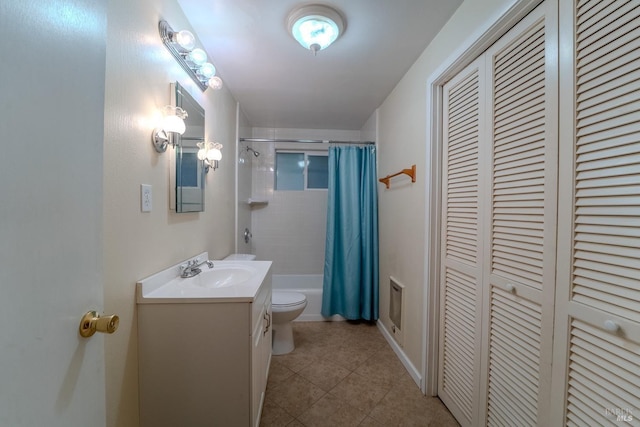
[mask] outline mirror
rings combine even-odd
[[[176,212],[204,212],[204,195],[205,175],[203,161],[197,159],[198,148],[196,144],[205,140],[205,111],[187,91],[177,81],[172,88],[172,98],[175,98],[175,105],[187,111],[188,116],[185,120],[186,130],[183,135],[176,135],[174,157],[176,165],[171,165],[175,186],[175,204],[172,202]]]

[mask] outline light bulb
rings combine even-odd
[[[319,16],[309,16],[302,18],[295,22],[291,30],[294,37],[299,43],[308,49],[317,51],[325,48],[334,42],[339,35],[339,29],[336,23],[332,20],[328,18]]]
[[[194,49],[187,55],[187,59],[199,67],[206,63],[207,58],[207,55],[205,51],[201,49],[197,48],[195,49]]]
[[[183,119],[177,116],[173,115],[168,115],[163,118],[162,129],[168,132],[173,132],[178,133],[182,135],[186,130],[186,126]]]
[[[202,149],[198,150],[197,155],[198,159],[202,161],[203,160],[207,159],[207,153],[205,149],[204,148],[200,148]]]
[[[195,39],[194,35],[190,32],[186,30],[183,30],[177,33],[174,33],[173,40],[186,50],[191,51],[195,46]]]
[[[209,150],[207,154],[207,160],[212,161],[217,161],[221,160],[222,156],[221,150],[216,148],[212,148],[214,149]]]
[[[221,78],[217,76],[213,76],[208,82],[208,86],[212,89],[217,90],[221,89],[223,86],[223,82]]]
[[[294,34],[299,34],[299,36],[306,44],[308,48],[315,44],[319,45],[319,49],[323,49],[332,43],[337,37],[339,33],[337,26],[334,22],[328,19],[318,19],[314,17],[309,18],[304,18],[294,24]]]
[[[214,65],[208,62],[204,64],[198,69],[199,74],[206,78],[207,79],[209,79],[215,75],[216,71],[216,69]]]

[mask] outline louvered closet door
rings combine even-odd
[[[554,353],[554,390],[553,423],[573,426],[598,425],[640,425],[640,27],[640,1],[598,0],[561,4],[561,42],[574,50],[561,61],[561,80],[567,83],[561,94],[561,137],[563,142],[560,157],[560,217],[558,259],[559,268]]]
[[[444,86],[444,121],[442,210],[442,252],[440,306],[441,311],[439,396],[462,425],[477,425],[477,415],[481,337],[479,333],[481,317],[482,271],[479,250],[482,239],[482,233],[478,226],[481,201],[479,197],[479,166],[482,155],[479,151],[479,139],[483,130],[480,115],[482,110],[481,101],[484,97],[482,82],[484,78],[484,59],[480,58]]]
[[[484,242],[485,265],[484,280],[487,284],[484,318],[486,347],[483,353],[482,401],[486,408],[482,414],[488,426],[548,426],[548,420],[553,330],[553,298],[555,290],[557,187],[557,61],[554,57],[557,33],[551,1],[540,5],[506,34],[487,51],[487,61],[490,65],[489,80],[490,141],[491,149],[489,188],[487,188],[489,233]]]

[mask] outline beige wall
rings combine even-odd
[[[403,350],[416,369],[422,372],[423,337],[425,333],[423,325],[425,286],[424,280],[425,250],[425,179],[428,175],[426,162],[427,100],[427,79],[444,63],[453,59],[452,54],[467,45],[512,4],[513,0],[466,0],[406,74],[379,108],[378,123],[378,176],[385,176],[417,164],[417,180],[414,184],[400,178],[393,180],[389,190],[379,185],[380,273],[380,318],[387,328],[391,327],[389,316],[389,276],[393,276],[405,285],[405,314],[403,330]]]
[[[137,344],[134,290],[136,281],[203,251],[208,251],[211,258],[221,258],[234,250],[236,102],[227,90],[201,92],[190,80],[162,45],[157,28],[159,19],[164,18],[176,29],[189,28],[188,23],[175,0],[113,0],[109,2],[106,74],[104,162],[104,234],[105,312],[120,315],[120,327],[116,334],[105,338],[106,372],[107,426],[134,427],[138,424]],[[219,169],[206,175],[206,212],[177,214],[169,211],[169,153],[159,154],[154,151],[150,139],[151,133],[159,117],[159,109],[170,102],[169,83],[179,80],[206,110],[206,138],[223,144],[223,157]],[[140,212],[140,184],[151,184],[153,188],[153,210],[149,213]]]

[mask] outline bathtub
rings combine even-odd
[[[342,316],[336,315],[329,317],[321,316],[323,281],[323,275],[317,274],[315,275],[272,275],[272,286],[273,290],[291,291],[303,293],[307,299],[307,306],[303,312],[295,321],[334,321],[345,320]]]

